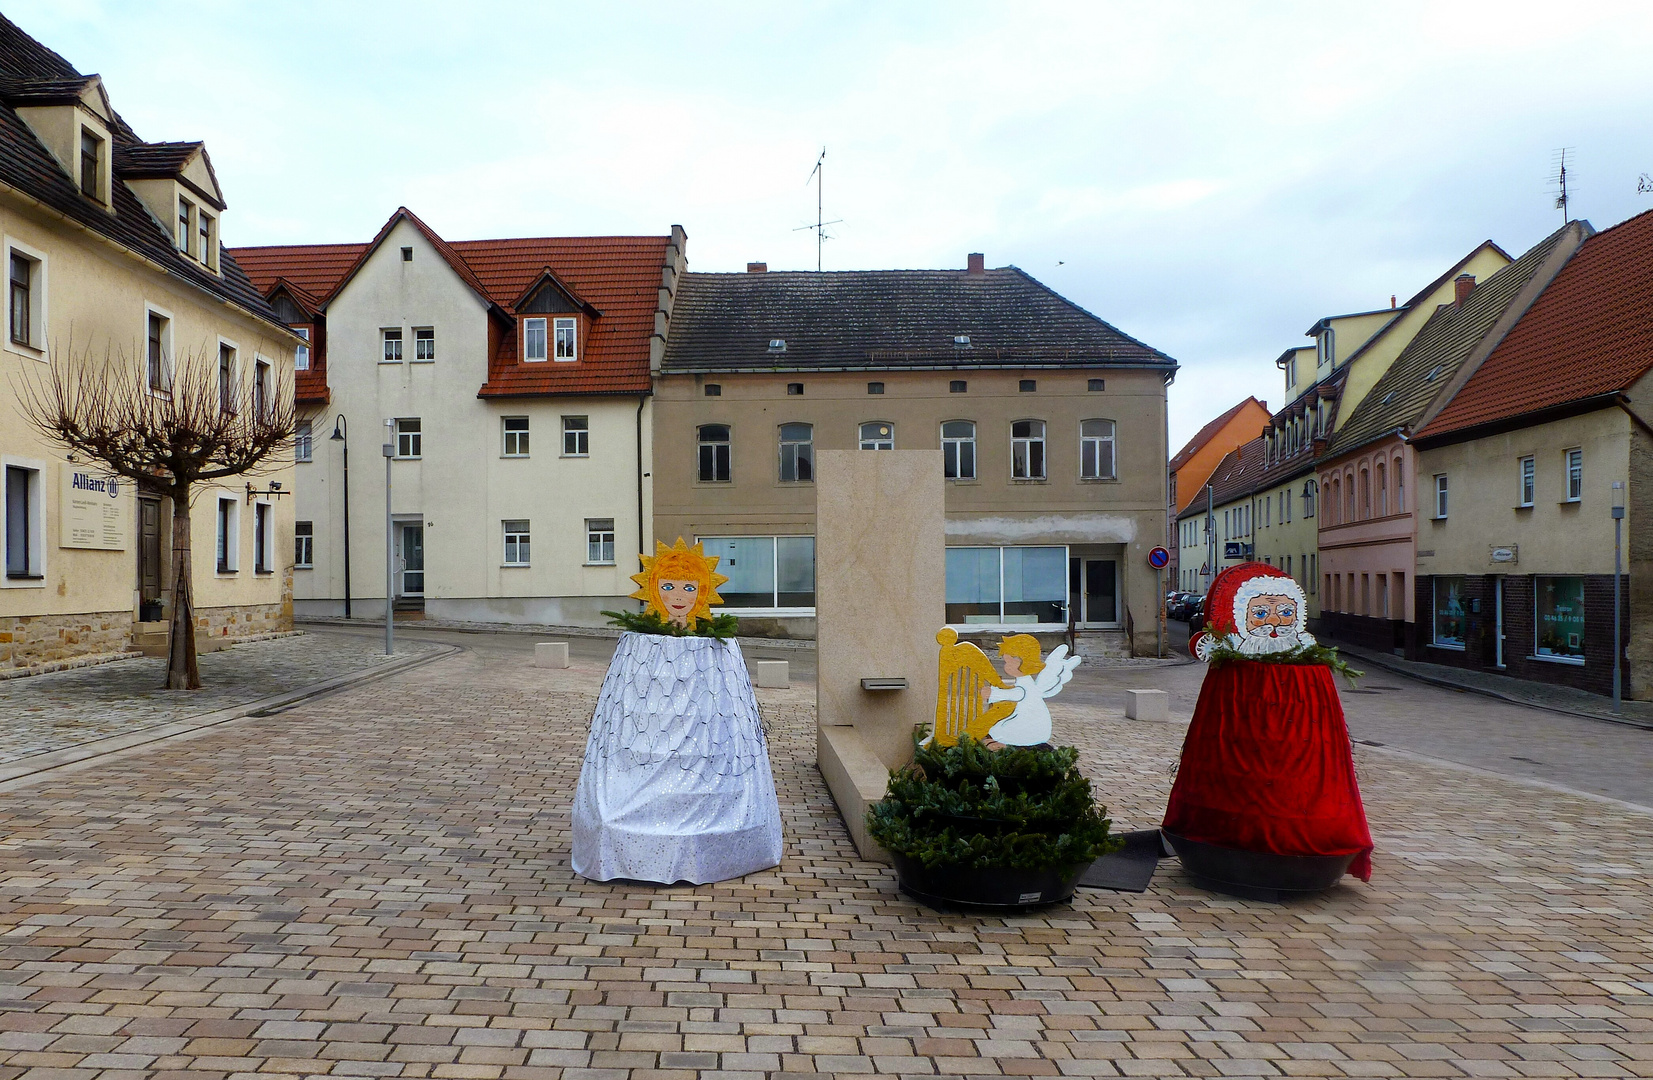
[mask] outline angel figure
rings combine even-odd
[[[1005,688],[983,686],[983,703],[1014,702],[1012,711],[991,727],[986,744],[991,750],[1006,746],[1034,746],[1049,742],[1053,721],[1044,700],[1056,696],[1069,681],[1082,658],[1068,655],[1067,644],[1060,645],[1042,660],[1037,639],[1030,635],[1020,634],[1002,638],[999,649],[1005,675],[1013,684]]]

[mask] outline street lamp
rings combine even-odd
[[[344,615],[347,620],[352,618],[350,544],[348,458],[347,422],[343,413],[336,418],[335,429],[329,440],[343,442],[343,525],[344,547]]]
[[[1621,672],[1622,654],[1621,621],[1622,617],[1621,592],[1622,525],[1625,515],[1625,481],[1613,481],[1612,486],[1612,517],[1614,521],[1615,546],[1614,565],[1614,623],[1613,646],[1613,707],[1616,714],[1622,710],[1622,693]]]
[[[391,467],[396,448],[393,419],[386,419],[385,424],[390,441],[382,444],[382,453],[386,463],[385,514],[386,568],[385,654],[390,656],[394,651],[393,619],[394,609],[394,548],[392,506],[392,482]]]

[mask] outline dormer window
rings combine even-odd
[[[1335,333],[1331,327],[1326,327],[1321,331],[1318,341],[1319,354],[1318,359],[1318,366],[1335,368]]]
[[[201,263],[210,267],[213,263],[214,218],[203,210],[197,212],[199,249],[198,258]]]
[[[523,357],[526,362],[543,362],[547,360],[547,320],[543,318],[529,318],[524,320],[524,342]]]
[[[104,140],[91,130],[82,127],[80,139],[80,187],[82,194],[89,198],[100,201],[100,181],[102,166]]]
[[[187,253],[190,249],[190,242],[192,234],[191,221],[193,206],[188,200],[181,198],[178,201],[177,232],[176,242],[179,250]]]
[[[559,361],[575,361],[577,357],[576,347],[577,343],[577,320],[571,317],[554,319],[555,351],[555,359]]]
[[[785,339],[781,338],[775,338],[769,340],[768,347],[768,352],[772,354],[777,353],[785,353],[787,347]]]

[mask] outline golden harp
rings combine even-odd
[[[938,693],[933,735],[935,742],[942,746],[956,745],[961,734],[968,733],[973,739],[984,740],[993,725],[1014,711],[1014,702],[999,702],[989,706],[983,703],[982,687],[1008,688],[985,653],[971,643],[959,643],[956,631],[945,627],[937,633],[936,639],[940,646],[938,669]]]

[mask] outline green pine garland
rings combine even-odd
[[[669,636],[697,636],[726,640],[738,635],[738,618],[731,614],[717,614],[710,618],[696,618],[692,627],[682,627],[672,623],[652,611],[634,612],[623,612],[604,610],[602,614],[609,617],[609,624],[628,631],[645,634]]]
[[[915,760],[903,770],[892,770],[886,797],[867,811],[868,834],[883,847],[931,867],[1039,869],[1090,862],[1123,844],[1109,833],[1111,822],[1093,799],[1089,781],[1078,771],[1075,748],[1008,747],[994,752],[965,734],[954,748],[921,744],[922,728],[915,732]]]
[[[1227,645],[1215,645],[1209,653],[1209,665],[1213,668],[1232,662],[1254,662],[1299,665],[1319,664],[1330,667],[1333,671],[1344,677],[1352,688],[1366,672],[1350,667],[1335,648],[1317,643],[1282,652],[1252,655],[1244,653]]]

